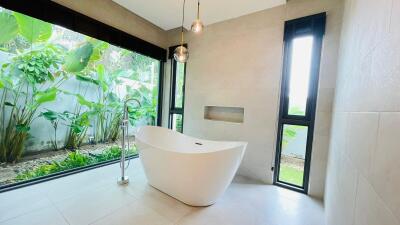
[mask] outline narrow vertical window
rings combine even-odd
[[[316,101],[317,97],[319,69],[323,34],[324,36],[326,15],[325,13],[318,14],[285,22],[285,32],[284,41],[285,45],[284,54],[283,74],[277,139],[277,146],[274,171],[274,184],[307,193],[308,189],[309,172],[312,146]]]
[[[183,133],[184,104],[185,83],[186,67],[186,63],[181,63],[176,61],[171,57],[172,68],[171,73],[171,88],[169,118],[169,123],[168,125],[170,129]],[[169,49],[173,52],[174,46]]]

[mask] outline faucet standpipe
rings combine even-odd
[[[130,101],[136,101],[139,107],[141,107],[140,101],[132,98],[130,99],[125,100],[123,110],[123,115],[121,123],[122,134],[121,141],[121,155],[120,164],[121,172],[121,176],[118,180],[118,184],[123,185],[128,184],[129,180],[128,176],[125,175],[125,171],[129,165],[129,161],[127,167],[125,167],[126,156],[126,152],[129,151],[129,143],[128,130],[129,126],[128,109],[127,103]],[[126,141],[127,143],[128,148],[126,150]]]

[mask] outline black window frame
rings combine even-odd
[[[181,131],[183,134],[184,120],[184,114],[185,96],[186,74],[187,67],[187,63],[185,61],[184,66],[184,72],[182,94],[183,95],[182,100],[182,107],[175,107],[176,95],[176,88],[177,70],[178,62],[174,59],[173,55],[174,49],[180,45],[176,45],[178,46],[173,46],[169,48],[169,57],[168,57],[171,61],[170,92],[169,110],[168,117],[168,127],[169,129],[173,129],[173,116],[176,115],[181,115],[182,119],[182,126]],[[188,48],[188,44],[184,44],[185,47]]]
[[[284,35],[284,53],[280,103],[276,149],[273,182],[276,185],[307,194],[308,192],[311,157],[317,99],[321,56],[322,50],[323,37],[325,33],[326,13],[321,13],[292,20],[285,22]],[[291,115],[288,113],[289,109],[290,70],[292,54],[292,39],[300,37],[313,35],[313,43],[311,69],[310,71],[309,90],[306,106],[306,111],[304,116],[296,115]],[[284,125],[296,125],[305,126],[308,128],[307,135],[303,181],[303,185],[300,186],[279,180],[280,164],[282,145],[282,138]]]
[[[133,51],[160,61],[158,95],[157,120],[157,127],[162,125],[163,88],[164,80],[164,64],[167,60],[167,50],[151,43],[129,34],[116,28],[103,23],[59,4],[52,1],[44,0],[27,1],[23,0],[0,0],[0,7],[27,15],[47,22],[52,24],[61,26],[67,29],[95,38],[125,49]],[[0,193],[32,185],[63,177],[73,174],[109,165],[121,161],[118,159],[107,161],[100,163],[60,172],[29,180],[6,185],[0,187]],[[127,156],[127,158],[137,158],[139,155]]]

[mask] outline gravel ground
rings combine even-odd
[[[304,163],[305,163],[304,159],[296,158],[297,157],[287,156],[282,154],[281,159],[281,163],[289,165],[289,166],[297,169],[302,170],[304,169]]]

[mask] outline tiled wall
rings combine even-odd
[[[347,0],[345,4],[337,80],[332,127],[325,200],[327,225],[400,225],[400,74],[400,0]]]
[[[239,173],[243,175],[269,183],[273,182],[270,169],[273,164],[275,149],[276,136],[283,51],[283,39],[284,21],[327,11],[327,29],[323,46],[314,143],[311,167],[309,191],[311,195],[322,198],[324,190],[332,106],[336,78],[337,61],[343,5],[341,0],[290,0],[288,4],[237,18],[207,26],[202,34],[196,36],[188,32],[185,38],[189,45],[190,56],[187,66],[187,76],[185,106],[184,132],[193,136],[217,140],[240,140],[249,142]],[[240,124],[208,120],[204,120],[204,109],[206,105],[244,107],[244,122]],[[179,33],[175,30],[169,32],[170,45],[176,44],[179,40]]]

